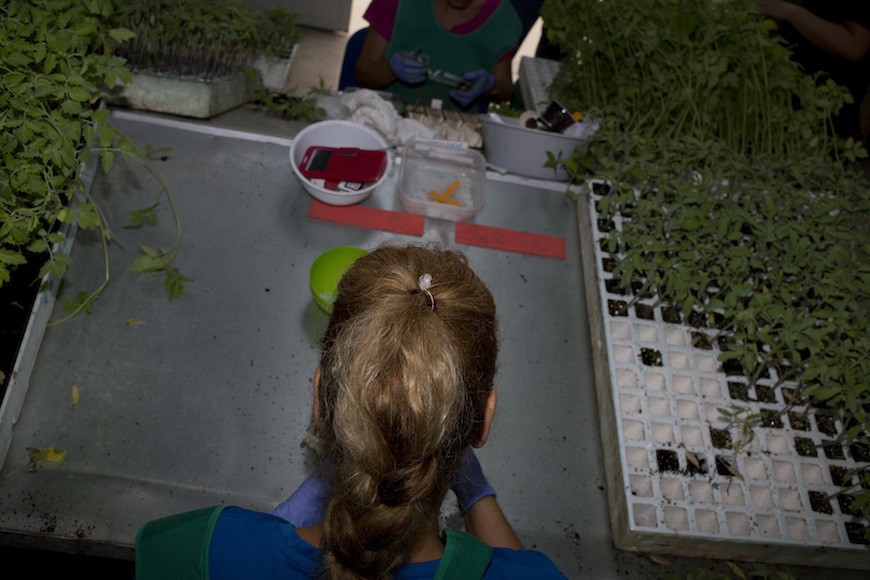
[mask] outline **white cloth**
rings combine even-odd
[[[391,103],[384,99],[374,91],[363,89],[346,93],[341,96],[341,103],[347,107],[350,112],[349,120],[371,128],[380,134],[389,142],[396,145],[407,145],[416,138],[431,139],[436,137],[435,132],[419,122],[411,119],[405,119],[400,116]]]

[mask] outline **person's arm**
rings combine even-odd
[[[327,506],[332,497],[334,468],[329,462],[323,462],[319,467],[303,481],[293,494],[272,510],[270,514],[283,518],[297,528],[315,525],[323,521]]]
[[[490,72],[484,69],[477,69],[464,73],[463,78],[468,82],[468,86],[463,88],[455,88],[449,92],[452,99],[464,107],[468,107],[477,101],[504,101],[510,98],[513,88],[511,77],[510,59],[496,64]]]
[[[389,42],[371,27],[366,34],[356,66],[357,84],[362,87],[377,89],[385,88],[397,80],[413,85],[422,83],[426,80],[428,69],[416,56],[408,53],[395,53],[387,60],[386,53]]]
[[[776,20],[787,22],[808,41],[825,52],[853,63],[860,62],[870,51],[870,30],[855,21],[834,22],[822,18],[801,6],[781,0],[756,0],[760,10],[768,16]]]
[[[496,101],[506,101],[510,99],[513,91],[513,87],[511,63],[511,59],[507,58],[500,61],[493,67],[492,71],[495,81],[491,94],[491,100]]]
[[[359,57],[356,64],[356,76],[357,84],[361,87],[376,89],[384,88],[396,81],[397,77],[386,58],[386,52],[389,44],[387,40],[372,28],[368,28]]]
[[[465,453],[454,481],[451,487],[457,497],[462,514],[465,518],[466,528],[468,532],[492,547],[523,549],[522,545],[503,513],[496,500],[496,492],[487,480],[473,450],[469,447]]]
[[[470,506],[465,516],[465,522],[467,531],[491,547],[507,548],[520,550],[524,547],[504,515],[493,494],[480,499]]]

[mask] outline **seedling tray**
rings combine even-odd
[[[619,280],[611,274],[620,256],[609,253],[603,241],[611,228],[621,228],[622,218],[600,219],[596,211],[603,183],[591,182],[588,199],[579,203],[580,235],[589,315],[613,537],[618,548],[644,552],[870,570],[870,552],[848,497],[838,495],[851,470],[870,461],[866,447],[830,445],[842,426],[836,417],[814,408],[804,415],[801,408],[780,417],[776,412],[785,407],[792,385],[786,382],[774,389],[778,377],[767,376],[751,385],[745,376],[720,363],[715,321],[692,315],[685,321],[678,310],[656,302],[655,298],[638,298],[619,287]],[[762,426],[755,429],[756,437],[738,454],[732,446],[743,436],[740,426],[731,426],[719,410],[737,405],[762,416]]]
[[[209,118],[243,105],[247,97],[245,76],[241,73],[226,79],[211,81],[146,73],[134,73],[132,82],[126,85],[120,85],[103,95],[107,103],[136,109],[203,119]]]

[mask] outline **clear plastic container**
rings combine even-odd
[[[429,217],[457,221],[466,221],[483,207],[486,170],[486,160],[482,154],[472,149],[453,147],[436,142],[423,140],[416,140],[406,147],[402,159],[399,183],[397,191],[407,212]]]

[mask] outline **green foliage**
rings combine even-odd
[[[162,272],[166,273],[165,286],[170,302],[183,294],[184,282],[192,281],[192,279],[181,274],[180,270],[173,265],[174,257],[172,253],[161,248],[157,249],[142,245],[140,248],[142,252],[133,265],[131,269],[134,272],[149,272],[153,274]]]
[[[267,54],[275,55],[283,57],[290,55],[292,48],[300,41],[300,34],[296,24],[296,15],[283,7],[278,7],[266,10],[258,15],[264,36],[261,41],[261,50]]]
[[[758,17],[754,0],[715,2],[708,0],[647,0],[586,2],[582,0],[547,1],[543,9],[549,35],[567,54],[554,89],[568,109],[601,112],[627,132],[647,133],[661,140],[692,137],[704,141],[714,137],[736,152],[751,155],[784,155],[793,159],[827,156],[837,145],[826,130],[832,114],[851,98],[847,90],[830,82],[818,85],[789,60],[789,51],[772,32],[772,21]]]
[[[193,280],[181,274],[174,261],[180,249],[182,229],[172,190],[162,173],[157,170],[151,159],[152,155],[166,153],[167,149],[157,150],[151,147],[146,147],[147,155],[143,155],[143,160],[152,173],[161,183],[175,220],[176,228],[176,238],[170,249],[160,248],[155,249],[144,245],[140,246],[141,253],[130,269],[134,272],[148,272],[155,274],[162,272],[166,275],[165,286],[169,301],[175,300],[183,293],[184,282]],[[159,201],[144,208],[132,211],[124,227],[131,228],[137,228],[143,225],[153,225],[157,222],[156,209],[159,205]]]
[[[111,163],[109,153],[122,139],[118,132],[107,123],[108,111],[97,108],[100,87],[131,80],[123,60],[113,55],[114,41],[103,23],[111,8],[108,0],[73,1],[68,0],[40,3],[13,0],[0,7],[0,170],[0,286],[11,279],[11,267],[22,264],[34,254],[50,253],[43,272],[61,276],[69,259],[52,253],[53,244],[61,240],[51,227],[69,218],[65,206],[81,188],[81,167],[92,151],[102,152],[104,167]],[[101,220],[90,199],[78,203],[74,217],[83,229],[100,227]]]
[[[148,162],[145,157],[128,138],[108,123],[109,111],[99,106],[100,90],[133,80],[124,60],[114,54],[118,42],[131,38],[132,31],[108,23],[113,9],[110,0],[54,0],[50,2],[11,1],[0,7],[0,129],[0,285],[10,281],[15,267],[32,260],[45,260],[39,275],[62,276],[71,259],[54,248],[65,238],[57,230],[57,224],[75,222],[80,229],[99,229],[104,254],[112,235],[99,208],[82,185],[82,172],[86,161],[94,154],[107,174],[112,168],[116,157]],[[89,309],[109,280],[107,258],[105,280],[97,289],[65,302],[70,314]],[[139,225],[153,223],[153,213],[146,210],[131,216]],[[180,240],[180,234],[169,253],[173,260]],[[176,297],[181,287],[176,281],[169,296]],[[174,269],[171,259],[165,271]],[[172,200],[164,179],[163,186]]]
[[[91,295],[84,291],[80,291],[76,296],[64,298],[62,300],[62,304],[67,314],[73,314],[82,311],[90,314],[92,306],[96,296]]]
[[[179,268],[170,265],[166,270],[165,287],[170,301],[171,301],[179,297],[183,292],[184,286],[184,282],[192,281],[192,279],[181,274]]]
[[[309,88],[309,96],[324,95],[332,95],[332,90],[325,82],[323,77],[319,77],[318,86]]]
[[[124,227],[131,228],[137,228],[143,225],[155,225],[157,222],[157,215],[155,211],[159,204],[155,203],[145,208],[131,211],[128,220],[124,223]]]
[[[551,36],[568,54],[555,85],[555,97],[570,108],[601,115],[602,127],[583,152],[550,163],[563,163],[579,182],[593,176],[606,180],[610,192],[598,201],[599,217],[620,222],[604,243],[619,261],[614,273],[638,298],[654,296],[718,326],[722,363],[745,373],[751,383],[768,374],[794,386],[782,414],[796,407],[830,413],[843,424],[837,442],[870,446],[870,320],[866,306],[870,295],[867,182],[853,164],[867,155],[860,143],[836,138],[830,130],[832,116],[849,97],[846,89],[801,73],[767,21],[758,17],[754,2],[745,0],[717,3],[708,0],[546,1],[543,12]],[[761,418],[734,408],[725,415],[744,428],[744,444]],[[856,504],[869,505],[870,491],[856,485]]]
[[[124,38],[117,53],[127,59],[134,70],[188,76],[204,79],[213,79],[237,74],[263,53],[287,57],[299,38],[299,32],[295,25],[295,15],[284,8],[279,8],[263,11],[250,8],[241,0],[111,0],[115,8],[111,21],[113,27],[132,30],[135,35]]]
[[[322,78],[319,86],[311,88],[307,97],[301,97],[291,92],[284,92],[272,91],[259,82],[254,83],[256,87],[252,94],[247,106],[263,112],[267,115],[285,120],[300,120],[310,122],[322,121],[326,114],[325,110],[317,105],[316,95],[330,92],[324,86]]]

